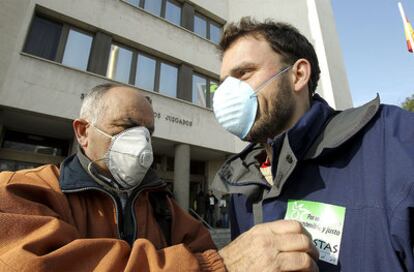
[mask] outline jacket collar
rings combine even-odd
[[[296,160],[313,159],[326,154],[326,150],[338,147],[358,133],[374,116],[378,110],[380,101],[378,96],[373,100],[360,107],[346,110],[342,112],[335,112],[319,95],[315,94],[313,100],[311,107],[291,129],[269,141],[273,148],[274,154],[280,154],[280,150],[285,149],[291,150]],[[213,185],[216,191],[230,193],[243,193],[249,198],[258,198],[262,187],[269,189],[271,188],[263,178],[260,172],[258,158],[264,154],[264,148],[257,144],[250,144],[241,152],[233,156],[227,160],[217,174],[214,180]],[[272,164],[272,171],[275,175],[279,157],[274,156]]]
[[[371,121],[378,111],[380,106],[380,98],[378,94],[375,98],[369,102],[357,108],[351,108],[334,115],[324,128],[322,133],[319,134],[312,145],[307,152],[305,156],[306,159],[312,159],[324,155],[325,151],[336,148],[342,145],[350,139],[360,131]]]
[[[62,191],[74,191],[88,189],[104,189],[107,191],[117,191],[109,186],[110,185],[105,186],[100,182],[98,183],[87,171],[83,164],[90,161],[86,156],[79,152],[78,153],[70,156],[63,161],[61,167],[59,180]],[[166,183],[158,177],[156,173],[151,169],[149,169],[142,182],[139,186],[139,188],[133,188],[132,190],[143,188],[161,187],[166,185]]]

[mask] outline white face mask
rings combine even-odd
[[[123,131],[113,136],[106,133],[92,125],[96,130],[107,137],[111,138],[111,143],[104,157],[105,162],[110,172],[118,184],[123,189],[129,189],[138,186],[142,181],[153,161],[153,156],[150,133],[146,127],[134,127]]]
[[[293,66],[288,66],[272,76],[261,84],[255,90],[247,83],[231,76],[227,77],[221,85],[217,89],[213,98],[213,109],[216,119],[224,129],[237,136],[241,139],[245,139],[253,126],[256,118],[258,106],[257,93],[269,84],[274,79],[292,67]]]

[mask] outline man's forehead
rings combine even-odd
[[[223,54],[222,65],[220,74],[223,78],[229,75],[232,70],[241,67],[245,66],[258,65],[268,59],[270,55],[276,54],[272,49],[267,41],[263,37],[259,36],[255,36],[249,35],[250,36],[241,37],[236,40]]]
[[[134,90],[132,92],[126,88],[122,88],[118,90],[111,90],[105,100],[105,112],[103,114],[107,120],[107,123],[122,123],[126,124],[131,123],[149,123],[153,122],[153,111],[151,105],[145,97],[146,96],[141,95]]]

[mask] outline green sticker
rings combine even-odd
[[[337,265],[342,235],[346,209],[347,208],[338,206],[317,202],[298,200],[289,200],[285,219],[289,219],[296,220],[302,223],[302,224],[312,236],[313,242],[319,251],[320,255],[320,260],[336,265]]]

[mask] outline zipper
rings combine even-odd
[[[136,240],[138,230],[137,229],[137,222],[134,210],[136,200],[141,192],[145,189],[149,188],[154,189],[159,189],[167,186],[165,183],[160,185],[151,187],[151,186],[141,188],[134,196],[132,200],[131,199],[130,211],[132,216],[133,222],[133,226],[134,230],[132,238],[132,242]]]
[[[91,190],[96,190],[102,192],[107,195],[111,198],[115,207],[116,217],[116,230],[117,238],[122,240],[122,236],[119,229],[120,222],[119,213],[118,203],[114,196],[112,195],[108,192],[98,187],[83,187],[85,188],[78,189],[66,190],[62,190],[63,193],[73,193]]]
[[[125,228],[124,219],[121,223],[119,208],[119,204],[116,198],[111,194],[107,191],[98,187],[84,187],[84,188],[68,190],[62,190],[63,193],[73,193],[86,191],[91,190],[96,190],[102,192],[107,195],[111,198],[115,207],[116,219],[116,230],[117,238],[123,240]],[[133,222],[133,229],[132,244],[136,240],[137,232],[137,222],[134,210],[135,202],[140,193],[146,189],[159,189],[168,185],[160,183],[160,185],[145,186],[141,188],[137,191],[132,200],[127,202],[125,206],[125,210],[127,210],[128,203],[132,203],[129,207],[129,211],[131,215]],[[120,233],[120,228],[122,229]],[[128,243],[131,241],[127,241]],[[122,222],[122,227],[121,225]]]

